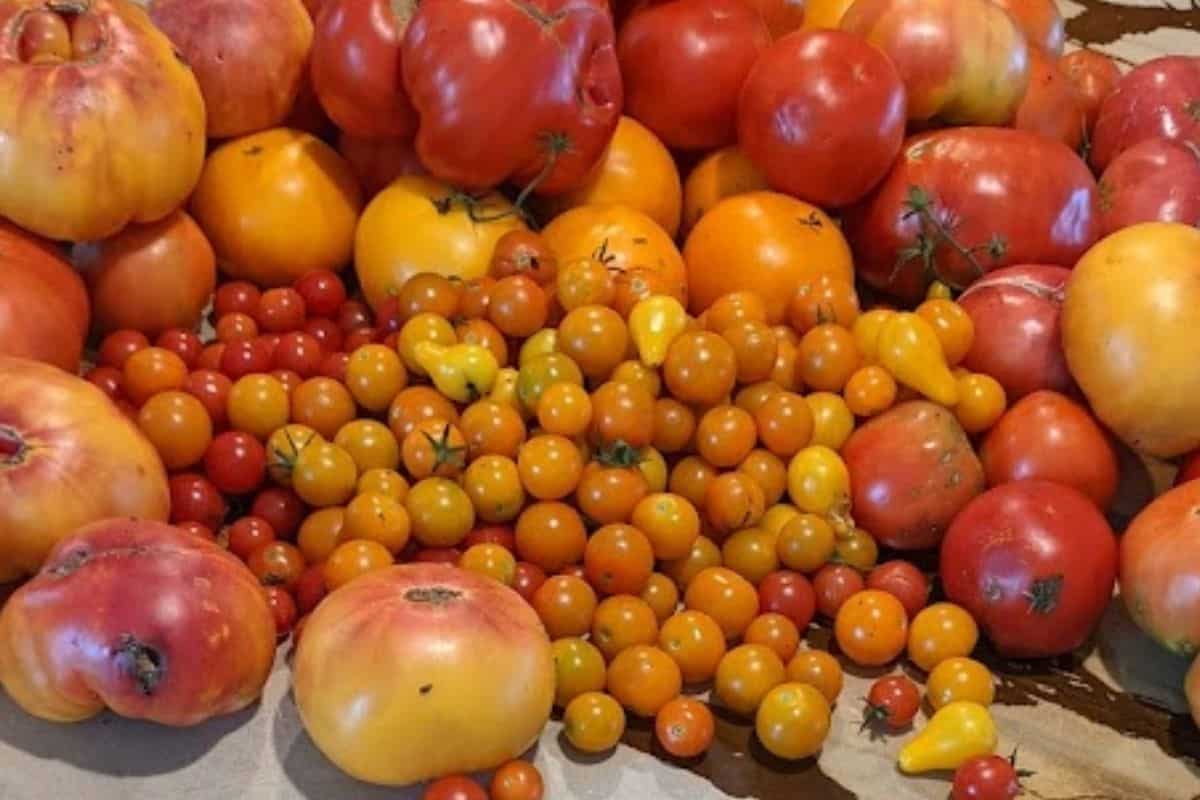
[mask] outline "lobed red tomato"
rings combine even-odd
[[[1105,235],[1141,222],[1160,221],[1193,224],[1200,220],[1200,141],[1179,141],[1163,138],[1152,138],[1135,145],[1116,156],[1104,171],[1099,184],[1101,221]]]
[[[1197,99],[1200,95],[1200,56],[1180,56],[1160,57],[1139,65],[1123,77],[1101,105],[1093,133],[1090,160],[1096,171],[1103,171],[1121,153],[1146,140],[1159,137],[1200,144],[1200,114],[1196,113]]]

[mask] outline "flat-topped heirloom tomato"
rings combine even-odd
[[[423,0],[409,24],[401,51],[404,84],[420,118],[416,144],[421,159],[434,175],[451,183],[474,189],[489,188],[511,179],[526,185],[536,182],[538,192],[551,195],[578,186],[602,154],[618,123],[623,97],[612,18],[604,0],[474,0]]]

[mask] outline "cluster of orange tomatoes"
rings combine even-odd
[[[448,561],[511,586],[534,607],[552,640],[567,739],[581,751],[604,752],[623,734],[626,712],[654,719],[662,747],[679,758],[699,755],[711,744],[715,724],[708,706],[683,690],[710,682],[720,705],[754,719],[762,745],[782,758],[805,758],[821,748],[842,683],[841,667],[827,651],[800,648],[804,633],[817,612],[832,620],[838,649],[857,665],[885,665],[907,652],[917,666],[933,672],[930,698],[935,708],[960,699],[991,703],[991,676],[968,656],[979,634],[969,613],[949,603],[926,607],[929,589],[923,574],[904,561],[878,565],[879,547],[852,519],[848,471],[838,452],[859,419],[878,415],[908,395],[942,399],[971,433],[986,429],[1004,412],[1004,392],[987,376],[950,371],[971,347],[971,319],[948,298],[933,296],[912,314],[881,308],[862,314],[852,285],[823,275],[803,284],[788,305],[788,324],[770,325],[763,298],[747,291],[723,295],[699,318],[689,317],[677,300],[608,269],[601,255],[560,266],[540,235],[519,229],[500,238],[489,278],[466,282],[428,273],[415,276],[372,317],[332,273],[310,273],[292,287],[259,292],[245,282],[226,283],[216,293],[214,342],[170,330],[154,345],[126,330],[108,336],[90,378],[127,407],[172,471],[173,520],[201,535],[218,536],[264,581],[282,636],[329,591],[398,561]],[[897,728],[913,718],[903,707],[917,690],[904,686],[870,710]]]

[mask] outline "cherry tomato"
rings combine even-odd
[[[420,375],[426,374],[416,359],[415,353],[417,344],[427,342],[448,346],[457,343],[457,337],[451,324],[447,319],[434,313],[425,312],[416,315],[404,323],[399,333],[398,350],[405,366],[411,371]]]
[[[491,289],[487,313],[489,322],[496,326],[504,335],[516,338],[526,338],[543,328],[548,318],[549,298],[545,290],[531,278],[524,275],[512,275],[498,280]]]
[[[699,455],[709,463],[719,468],[729,468],[737,465],[751,452],[757,439],[757,431],[754,419],[749,413],[733,405],[718,405],[703,413],[696,430],[695,446]]]
[[[175,525],[186,533],[206,539],[210,541],[216,541],[216,534],[207,526],[202,523],[195,521],[183,521]]]
[[[393,400],[388,410],[388,424],[396,438],[401,442],[422,420],[439,419],[452,423],[458,423],[458,413],[453,403],[429,386],[410,386],[400,391]]]
[[[779,571],[768,574],[758,585],[759,608],[761,612],[776,612],[786,617],[802,632],[807,629],[815,613],[816,598],[811,583],[801,574],[789,571]]]
[[[545,285],[553,283],[557,276],[558,265],[556,257],[543,237],[538,233],[522,229],[507,232],[498,240],[494,249],[489,272],[499,278],[520,274],[526,275],[540,284]]]
[[[777,538],[777,553],[783,565],[789,569],[804,573],[813,573],[820,569],[833,557],[836,549],[836,540],[834,530],[825,519],[816,515],[796,513],[784,525]]]
[[[650,541],[656,560],[673,560],[687,556],[700,532],[700,518],[694,505],[680,495],[660,492],[648,495],[635,505],[630,522],[645,534]]]
[[[753,715],[769,692],[786,681],[786,671],[783,663],[775,651],[769,647],[759,644],[743,644],[729,651],[721,660],[716,673],[714,685],[714,695],[725,707],[736,713],[746,716]]]
[[[275,621],[277,639],[285,638],[293,629],[298,615],[297,605],[291,594],[285,589],[278,586],[267,586],[263,589]]]
[[[954,410],[956,417],[966,432],[973,435],[981,433],[991,428],[1003,415],[1007,405],[1007,399],[1003,386],[991,376],[980,373],[970,373],[957,378],[959,401]]]
[[[799,343],[785,336],[781,336],[778,327],[776,331],[778,339],[776,362],[768,379],[783,391],[799,392],[802,386],[799,376]]]
[[[837,540],[836,547],[836,557],[842,562],[862,572],[869,571],[875,567],[878,559],[879,551],[878,545],[872,536],[863,529],[854,527]]]
[[[327,589],[324,577],[324,564],[310,564],[302,574],[296,586],[294,594],[297,607],[300,614],[305,615],[311,612],[327,594]]]
[[[386,494],[368,492],[359,494],[350,501],[345,508],[339,537],[340,541],[367,540],[378,542],[394,555],[398,554],[409,541],[411,526],[408,514],[401,502]]]
[[[898,388],[894,378],[885,370],[875,364],[858,368],[850,377],[843,390],[846,405],[853,414],[863,418],[874,416],[892,407],[896,401]]]
[[[205,473],[219,490],[228,494],[246,494],[255,490],[264,480],[266,469],[266,453],[262,444],[251,435],[243,432],[228,431],[217,435],[210,444],[204,456]]]
[[[814,392],[805,396],[805,401],[809,405],[813,418],[813,431],[811,441],[811,445],[821,445],[835,451],[839,450],[849,437],[855,426],[854,417],[842,396],[827,392]]]
[[[680,593],[674,581],[662,573],[655,572],[649,578],[639,597],[651,607],[657,619],[661,623],[674,614],[678,606],[680,598]]]
[[[469,547],[463,554],[458,563],[458,567],[493,579],[507,586],[511,586],[514,580],[516,571],[516,559],[509,550],[497,544],[485,543]]]
[[[260,582],[269,586],[281,586],[289,591],[293,590],[305,567],[305,561],[299,549],[290,543],[278,541],[271,541],[252,551],[246,558],[246,565]]]
[[[679,666],[684,681],[689,684],[698,684],[710,680],[716,673],[717,668],[726,651],[725,635],[720,626],[712,617],[700,611],[684,610],[671,616],[663,623],[658,636],[658,644]]]
[[[917,307],[916,313],[932,326],[941,345],[942,352],[947,364],[952,367],[958,365],[965,357],[971,348],[974,338],[974,324],[971,317],[962,306],[952,300],[936,298],[927,300]]]
[[[736,357],[732,346],[717,334],[703,331],[694,331],[681,334],[670,345],[662,369],[664,380],[672,395],[684,403],[712,406],[722,402],[735,386],[737,375]]]
[[[619,466],[611,467],[604,466],[597,462],[593,462],[582,472],[576,492],[576,503],[583,514],[594,522],[604,524],[628,520],[637,504],[650,491],[645,477],[639,469]]]
[[[683,497],[699,509],[705,506],[707,489],[718,474],[715,468],[697,456],[686,456],[677,462],[670,475],[668,486],[670,491]]]
[[[248,514],[261,518],[270,525],[276,536],[282,539],[290,539],[295,536],[304,517],[305,509],[303,502],[292,491],[271,487],[258,492]]]
[[[460,304],[461,287],[455,282],[441,274],[427,272],[418,274],[404,282],[396,296],[398,316],[401,324],[421,313],[432,313],[448,319],[458,316]]]
[[[746,321],[765,322],[767,314],[765,302],[760,294],[750,291],[739,291],[726,294],[718,298],[705,312],[705,325],[709,331],[720,332],[740,322]]]
[[[471,779],[465,776],[449,776],[438,779],[428,786],[422,796],[422,800],[488,800],[487,792]]]
[[[756,618],[747,629],[743,639],[745,643],[765,645],[775,651],[785,664],[794,656],[800,641],[800,633],[796,625],[785,615],[771,612],[762,614]]]
[[[862,363],[853,334],[846,328],[836,324],[821,324],[808,331],[802,338],[798,348],[798,376],[807,385],[819,391],[840,391]]]
[[[398,466],[400,459],[400,447],[390,429],[382,423],[372,419],[356,419],[342,426],[334,439],[334,443],[350,454],[360,474],[376,469],[394,470]]]
[[[860,573],[850,567],[839,564],[828,564],[817,572],[812,581],[816,597],[817,609],[825,617],[835,619],[846,600],[864,589],[866,584]]]
[[[474,506],[477,516],[485,522],[506,522],[515,518],[525,504],[525,494],[517,466],[513,460],[504,456],[486,455],[478,458],[471,463],[462,477],[462,485]]]
[[[553,642],[552,649],[556,672],[556,687],[555,706],[564,707],[576,697],[586,692],[603,690],[606,680],[606,666],[604,658],[594,644],[578,637],[568,637],[559,639]]]
[[[515,531],[511,526],[502,524],[492,524],[473,528],[462,541],[461,546],[465,548],[484,543],[500,545],[511,552],[516,553],[516,544]]]
[[[574,636],[583,636],[590,631],[592,620],[597,607],[597,597],[591,586],[581,578],[567,575],[556,575],[548,578],[535,593],[532,605],[552,639]]]
[[[710,567],[700,571],[688,585],[685,592],[685,604],[688,609],[700,611],[708,615],[718,623],[727,639],[739,638],[758,614],[759,608],[758,598],[754,585],[732,570],[722,567]]]
[[[468,452],[472,458],[489,454],[516,457],[518,450],[526,435],[526,427],[518,412],[511,406],[485,399],[472,404],[463,412],[459,425],[468,446]]]
[[[262,294],[254,313],[254,317],[260,329],[266,332],[281,333],[297,330],[302,326],[306,315],[306,308],[304,299],[296,289],[290,287],[270,288]]]
[[[879,726],[891,731],[903,730],[911,724],[920,706],[920,694],[915,684],[907,677],[900,675],[888,675],[877,680],[871,685],[867,696],[862,729]]]
[[[324,354],[320,342],[310,334],[298,330],[282,335],[273,357],[273,366],[277,369],[291,370],[304,379],[315,376],[318,372]]]
[[[904,608],[897,599],[888,593],[876,590],[863,590],[849,597],[837,613],[835,624],[835,637],[842,652],[855,663],[864,666],[881,666],[891,662],[903,651],[908,638],[908,623]]]
[[[337,445],[323,441],[313,441],[300,450],[294,461],[291,477],[292,488],[302,500],[314,507],[323,507],[345,503],[354,493],[358,477],[357,468],[349,453]]]
[[[923,670],[929,672],[942,662],[951,658],[968,656],[977,644],[979,632],[977,625],[971,615],[962,607],[949,602],[940,602],[929,606],[918,613],[911,621],[908,642],[908,653],[910,660]]]
[[[757,737],[767,751],[784,760],[798,760],[815,755],[821,748],[829,733],[831,717],[829,703],[815,687],[799,683],[783,683],[773,689],[763,697],[755,718],[755,726]]]
[[[684,450],[691,442],[696,426],[695,416],[691,409],[673,398],[658,398],[656,402],[654,412],[654,432],[652,443],[655,448],[664,453],[675,453]]]
[[[297,545],[306,561],[311,564],[321,563],[327,560],[339,543],[345,541],[341,535],[345,519],[345,509],[339,506],[335,506],[317,510],[308,515],[301,524],[297,536]]]
[[[258,324],[249,313],[234,312],[222,316],[218,319],[214,327],[217,342],[228,344],[239,341],[250,341],[256,339],[259,334]]]
[[[211,530],[218,530],[227,512],[227,506],[225,500],[214,483],[204,476],[194,473],[180,473],[169,478],[169,487],[171,511],[170,522],[175,523],[194,521],[201,523]]]
[[[232,381],[225,375],[214,370],[200,369],[189,374],[184,383],[182,389],[197,398],[205,408],[214,427],[219,429],[226,424],[228,395],[232,387]]]
[[[764,503],[771,508],[780,501],[787,489],[787,467],[783,460],[769,451],[762,448],[756,448],[749,453],[736,468],[739,472],[751,478],[763,490]]]
[[[268,343],[261,337],[251,339],[234,341],[227,344],[222,353],[220,361],[220,371],[235,381],[245,375],[269,372],[272,362],[272,355]]]
[[[656,643],[659,631],[657,618],[652,608],[640,598],[628,595],[615,595],[602,600],[597,607],[592,621],[590,641],[599,648],[606,660],[610,661],[627,648],[640,644],[647,645]]]
[[[927,696],[932,707],[936,710],[956,701],[969,701],[985,706],[991,705],[995,695],[995,683],[991,672],[982,663],[966,657],[954,657],[941,662],[930,672],[927,683]]]
[[[769,507],[765,512],[759,523],[759,527],[778,537],[788,522],[798,516],[800,512],[789,503],[781,502]]]
[[[164,331],[158,336],[155,342],[155,346],[174,352],[183,360],[188,369],[194,368],[203,349],[203,345],[199,337],[192,331],[177,328]]]
[[[219,319],[231,313],[241,313],[248,314],[252,313],[257,309],[261,295],[260,290],[252,283],[238,280],[221,284],[216,290],[214,297],[214,314]]]
[[[255,373],[243,376],[235,381],[228,394],[226,414],[230,424],[234,429],[249,433],[262,440],[267,439],[271,433],[287,424],[289,416],[289,400],[287,391],[277,379],[269,375]]]
[[[623,706],[639,717],[653,717],[670,701],[678,697],[682,687],[682,679],[680,669],[671,657],[660,648],[648,645],[635,645],[621,651],[609,664],[606,685],[608,692]]]
[[[860,312],[858,297],[851,282],[825,272],[816,278],[801,283],[789,304],[788,311],[788,320],[793,328],[802,335],[821,324],[833,323],[848,328],[852,327]]]
[[[670,701],[660,709],[655,719],[656,738],[665,751],[678,758],[695,758],[707,751],[711,745],[715,734],[715,720],[707,704],[701,701],[680,697]]]
[[[441,477],[455,477],[461,473],[467,462],[467,447],[465,438],[456,425],[441,419],[422,420],[405,438],[401,446],[401,456],[408,475],[417,481],[435,475]]]
[[[387,410],[396,396],[407,384],[407,370],[395,351],[383,345],[367,344],[358,348],[351,354],[346,366],[345,385],[356,402],[366,410],[377,413]]]
[[[635,385],[640,387],[657,399],[662,392],[662,380],[657,369],[647,366],[636,360],[626,360],[617,365],[611,375],[610,380],[617,382]]]
[[[555,435],[544,435],[531,438],[520,447],[517,460],[518,470],[525,489],[535,498],[544,500],[564,498],[578,487],[583,471],[583,457],[578,448],[571,440]]]
[[[547,388],[539,399],[537,413],[538,421],[545,432],[570,437],[579,436],[587,430],[592,420],[593,408],[592,400],[584,388],[572,383],[558,383]]]
[[[753,585],[760,583],[764,578],[777,569],[779,565],[776,550],[776,537],[758,528],[747,528],[734,533],[726,539],[722,546],[722,562],[725,567],[740,575]]]
[[[355,402],[351,394],[342,383],[327,377],[317,377],[304,381],[291,395],[291,422],[307,425],[317,431],[323,437],[332,440],[341,427],[355,418],[356,410]]]
[[[86,378],[89,382],[101,389],[109,398],[115,401],[122,397],[122,383],[123,377],[121,371],[111,366],[102,365],[94,367],[88,371]]]
[[[553,352],[531,358],[527,363],[521,365],[517,376],[516,393],[522,407],[529,413],[536,413],[542,395],[549,386],[562,382],[568,382],[583,385],[584,381],[582,373],[570,357],[562,353]]]
[[[588,379],[601,380],[607,378],[624,358],[629,345],[629,332],[622,316],[608,306],[586,305],[568,311],[558,326],[557,348],[572,358]]]
[[[588,305],[610,306],[616,295],[616,284],[613,276],[605,265],[597,259],[584,259],[572,263],[564,264],[558,271],[555,283],[555,295],[564,310],[569,311]]]
[[[582,560],[587,543],[587,532],[577,511],[570,505],[554,501],[545,501],[531,504],[523,510],[517,520],[515,531],[515,545],[517,554],[522,558],[551,573]]]
[[[349,358],[349,354],[342,352],[331,352],[326,354],[321,363],[318,373],[319,376],[339,381],[344,380]]]
[[[257,549],[276,540],[276,533],[267,521],[261,518],[253,516],[246,516],[235,521],[227,530],[228,546],[229,551],[245,561]]]
[[[704,494],[704,509],[709,522],[715,530],[722,533],[756,525],[765,511],[765,495],[756,481],[751,477],[740,472],[731,472],[716,477],[708,485]]]
[[[996,755],[974,757],[960,766],[954,773],[951,795],[951,800],[1012,800],[1021,794],[1019,775],[1013,760]]]
[[[778,456],[786,458],[792,456],[811,442],[814,428],[813,414],[803,397],[792,392],[776,391],[765,398],[754,414],[754,420],[759,438],[768,450]]]
[[[641,387],[627,383],[607,382],[592,394],[592,408],[591,433],[594,441],[605,444],[621,443],[634,448],[641,448],[649,445],[653,437],[654,413],[654,398]]]
[[[525,760],[515,760],[502,765],[494,774],[489,786],[489,800],[542,800],[544,793],[544,784],[540,773],[534,765]]]
[[[109,334],[101,341],[98,352],[98,361],[100,365],[112,367],[121,371],[130,356],[139,351],[150,347],[150,343],[146,336],[139,331],[129,330],[118,330]]]
[[[565,737],[572,746],[584,753],[601,753],[611,750],[620,740],[625,728],[625,714],[620,704],[610,695],[595,691],[583,693],[572,700],[565,709],[563,719]]]
[[[682,590],[686,589],[698,574],[708,567],[721,566],[721,553],[719,547],[710,539],[704,536],[700,536],[695,540],[689,553],[683,558],[665,562],[662,569]]]
[[[653,571],[654,557],[651,545],[645,534],[632,526],[624,524],[607,524],[594,532],[587,542],[584,557],[584,567],[589,582],[602,594],[640,594]]]
[[[368,540],[351,540],[338,545],[325,562],[323,574],[328,590],[334,591],[354,579],[374,571],[385,569],[393,563],[393,558],[390,552],[380,543]]]
[[[315,270],[307,273],[296,280],[293,287],[302,299],[308,315],[327,318],[334,316],[346,299],[345,285],[338,275],[328,270]]]
[[[176,470],[192,466],[202,459],[212,439],[212,422],[203,404],[192,395],[182,391],[167,391],[152,396],[143,404],[137,415],[137,425],[157,451],[167,469]]]
[[[319,343],[322,353],[327,354],[341,351],[344,335],[334,320],[323,318],[308,318],[302,330]]]
[[[930,590],[929,583],[923,573],[909,562],[901,560],[893,560],[875,567],[869,574],[866,581],[867,588],[882,590],[895,596],[902,604],[910,621],[927,605]]]
[[[516,563],[512,587],[526,602],[531,603],[535,593],[547,579],[546,573],[540,567],[524,561]]]
[[[358,493],[369,492],[376,492],[391,496],[398,501],[403,503],[407,496],[409,488],[408,483],[403,476],[391,469],[374,468],[363,472],[359,479],[356,490]]]
[[[797,653],[787,665],[787,680],[812,686],[818,690],[832,706],[836,701],[842,691],[844,680],[843,671],[837,659],[824,650],[804,650]]]
[[[163,392],[183,388],[187,375],[187,367],[183,360],[175,353],[158,347],[146,347],[131,354],[125,361],[122,370],[122,385],[125,396],[136,406],[140,406],[154,395]]]
[[[413,562],[426,563],[439,563],[456,565],[462,554],[461,548],[423,548],[417,551],[413,557]]]
[[[431,477],[414,484],[406,497],[405,504],[411,519],[413,536],[423,545],[429,547],[453,547],[463,540],[475,523],[475,512],[470,498],[459,484],[444,478]]]

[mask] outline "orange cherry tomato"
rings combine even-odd
[[[518,515],[525,503],[525,494],[517,465],[508,457],[496,455],[486,455],[474,460],[468,467],[462,477],[462,486],[475,508],[476,516],[486,522],[508,522]]]
[[[939,602],[922,609],[911,621],[908,642],[908,656],[923,671],[930,672],[942,662],[950,659],[969,656],[977,644],[979,632],[975,619],[963,608],[951,602]]]
[[[659,398],[656,402],[654,412],[654,433],[652,443],[657,450],[664,453],[677,453],[688,447],[696,429],[695,415],[689,407],[672,398]]]
[[[458,567],[491,578],[507,586],[512,586],[516,571],[516,560],[512,553],[503,546],[492,543],[479,543],[468,548],[459,559]]]
[[[681,697],[670,701],[659,710],[655,720],[656,737],[665,751],[678,758],[695,758],[707,751],[711,745],[715,734],[715,721],[711,712],[706,704],[700,701]]]
[[[556,575],[548,578],[534,594],[532,605],[552,639],[583,635],[589,633],[598,602],[595,591],[583,578],[567,575]]]
[[[303,520],[297,535],[297,546],[308,564],[320,564],[326,561],[340,543],[345,541],[341,536],[345,515],[345,507],[333,506],[314,511]]]
[[[358,404],[368,411],[379,413],[387,410],[394,398],[408,383],[407,369],[396,351],[384,345],[368,343],[352,352],[346,365],[345,385]]]
[[[844,682],[843,670],[837,659],[824,650],[802,650],[795,655],[787,665],[787,680],[812,686],[818,690],[831,705],[835,703],[842,690]]]
[[[759,600],[754,585],[733,570],[723,567],[709,567],[698,573],[688,585],[685,592],[685,604],[688,609],[700,611],[708,615],[718,623],[727,639],[739,638],[758,614]]]
[[[979,434],[991,428],[1003,415],[1007,405],[1006,394],[1001,384],[989,375],[978,373],[971,373],[957,379],[959,401],[954,410],[957,419],[968,434]]]
[[[581,512],[590,520],[603,524],[627,521],[631,516],[633,509],[648,492],[649,488],[645,476],[636,468],[603,466],[597,462],[592,462],[584,471],[576,492],[576,502]]]
[[[446,276],[432,272],[422,272],[413,276],[403,283],[396,294],[399,315],[402,321],[406,321],[420,313],[430,312],[449,319],[458,316],[462,289],[461,283]]]
[[[557,572],[570,565],[578,563],[582,560],[587,543],[587,534],[582,520],[576,510],[568,504],[552,501],[544,501],[531,504],[520,513],[515,529],[516,550],[521,559],[534,564],[549,573]]]
[[[577,308],[589,305],[610,306],[616,296],[616,283],[613,275],[604,263],[594,258],[588,258],[560,265],[556,281],[556,297],[563,309],[569,312]]]
[[[548,433],[571,437],[579,436],[587,430],[592,420],[593,410],[592,399],[584,388],[573,383],[555,383],[545,390],[538,402],[537,417],[542,430]]]
[[[324,567],[324,577],[327,588],[332,592],[360,576],[386,568],[393,563],[393,557],[386,547],[375,540],[355,540],[342,543],[329,555]]]
[[[521,480],[529,494],[538,499],[559,499],[568,495],[579,486],[584,467],[582,455],[575,443],[564,437],[556,435],[533,436],[519,448],[517,463]]]
[[[465,409],[459,421],[459,427],[466,442],[469,456],[473,458],[488,454],[515,457],[526,436],[526,426],[520,415],[513,407],[486,398],[472,404]]]
[[[401,446],[401,455],[406,470],[412,479],[419,480],[435,475],[441,477],[457,477],[467,464],[467,446],[465,437],[456,425],[441,419],[422,420],[404,439]]]
[[[663,563],[663,572],[675,582],[677,586],[684,590],[688,587],[698,574],[707,568],[721,565],[721,550],[711,539],[701,536],[696,539],[687,555],[680,559],[670,561]]]
[[[631,384],[610,381],[599,387],[592,395],[592,408],[591,433],[594,441],[607,444],[621,443],[636,448],[648,446],[653,439],[655,398],[641,387]]]
[[[843,398],[837,394],[826,392],[814,392],[804,397],[811,410],[813,419],[813,432],[810,444],[824,446],[834,450],[839,450],[852,433],[855,423],[854,417]]]
[[[688,554],[700,532],[700,518],[695,506],[683,496],[670,493],[657,493],[645,496],[634,508],[630,522],[645,534],[650,542],[656,559],[671,560],[682,558]]]
[[[737,323],[745,321],[767,322],[767,310],[761,294],[750,291],[738,291],[726,294],[718,298],[705,312],[705,321],[707,329],[718,333]]]
[[[677,462],[671,472],[668,485],[670,491],[683,497],[699,509],[704,507],[707,489],[717,475],[717,471],[711,464],[696,456],[687,456]]]
[[[783,391],[797,392],[801,390],[803,384],[800,378],[799,366],[799,342],[787,337],[779,336],[776,361],[768,379]]]
[[[171,470],[178,470],[198,463],[204,456],[212,439],[212,421],[203,404],[194,396],[185,392],[172,390],[155,394],[143,404],[137,415],[138,426],[158,452],[165,466]]]
[[[917,307],[916,313],[930,323],[938,337],[946,363],[952,367],[957,365],[966,357],[974,340],[974,322],[961,305],[949,299],[935,298],[927,300]]]
[[[754,414],[758,435],[764,447],[781,458],[788,458],[811,443],[814,427],[814,421],[811,408],[801,395],[787,391],[775,391],[765,398]]]
[[[544,784],[541,774],[533,764],[523,760],[514,760],[503,765],[494,774],[488,788],[490,800],[542,800],[544,796]]]
[[[343,384],[333,379],[324,377],[316,377],[304,381],[291,394],[291,419],[294,423],[306,425],[314,429],[320,435],[332,441],[341,427],[355,418],[357,409],[354,398]]]
[[[641,592],[653,571],[654,557],[649,540],[640,530],[626,524],[607,524],[593,533],[585,548],[584,567],[589,582],[602,594],[627,594],[636,595]]]
[[[859,302],[853,283],[839,276],[823,273],[800,284],[788,307],[788,320],[793,328],[802,335],[818,325],[832,323],[851,329],[860,312]]]
[[[750,476],[740,472],[729,472],[714,478],[705,490],[704,509],[709,522],[717,532],[726,532],[753,526],[760,520],[765,510],[765,494],[757,482]]]
[[[186,364],[180,356],[173,352],[159,347],[146,347],[133,353],[127,357],[122,368],[122,387],[124,394],[134,406],[140,406],[157,393],[182,389],[189,373]]]
[[[409,541],[411,524],[407,511],[399,501],[388,495],[370,492],[357,495],[345,508],[339,537],[342,541],[359,540],[370,540],[383,545],[393,556],[399,553]]]
[[[674,614],[678,606],[680,598],[680,592],[673,580],[662,573],[656,571],[649,578],[639,597],[651,607],[660,623],[664,621]]]
[[[733,405],[718,405],[703,413],[696,430],[695,443],[698,454],[709,463],[720,468],[729,468],[737,465],[751,452],[757,440],[757,432],[754,418],[746,411]]]
[[[439,419],[453,423],[459,422],[457,409],[451,401],[429,386],[411,386],[399,391],[388,408],[388,424],[398,441],[402,441],[422,420]]]
[[[767,379],[772,373],[778,353],[778,338],[772,328],[765,321],[744,320],[718,331],[733,350],[737,364],[737,380],[741,383],[751,383]]]
[[[853,334],[848,329],[836,324],[821,324],[805,333],[799,344],[797,360],[798,377],[805,384],[817,390],[836,392],[841,390],[854,372],[862,363]]]
[[[627,648],[640,644],[655,644],[658,636],[658,620],[652,608],[644,601],[637,597],[622,594],[609,597],[600,602],[593,616],[590,641],[599,648],[606,660],[610,661]]]
[[[607,680],[607,689],[614,699],[637,716],[653,717],[670,701],[678,697],[682,688],[682,677],[678,665],[660,648],[647,645],[636,645],[624,650],[613,659],[609,666]]]
[[[470,498],[460,485],[446,478],[431,477],[414,484],[406,496],[405,505],[411,519],[412,533],[416,540],[426,547],[453,547],[463,540],[475,523],[475,512]]]
[[[405,501],[409,488],[408,482],[398,473],[391,469],[379,468],[371,468],[361,474],[356,489],[357,493],[376,492],[390,496],[402,503]]]
[[[595,645],[579,637],[565,637],[552,642],[552,651],[556,672],[556,690],[555,705],[565,707],[576,697],[586,692],[603,690],[606,682],[606,664],[603,656]]]
[[[743,644],[732,649],[722,659],[715,674],[714,695],[722,705],[734,712],[746,716],[753,715],[769,692],[786,681],[786,669],[781,659],[772,648],[760,644]]]
[[[394,470],[400,463],[400,446],[387,426],[375,420],[366,418],[353,420],[340,428],[333,442],[350,454],[361,474],[376,469]]]
[[[574,747],[583,753],[604,753],[616,746],[625,730],[626,718],[621,705],[610,695],[600,692],[585,692],[572,700],[566,707],[563,717],[563,728],[566,739]]]
[[[764,449],[759,448],[750,452],[738,466],[738,471],[752,478],[763,491],[765,504],[769,507],[779,502],[787,488],[787,466],[779,457]]]
[[[658,398],[662,390],[662,380],[656,368],[648,367],[637,360],[627,360],[621,362],[613,371],[609,379],[613,381],[627,383],[639,386],[644,389],[654,398]]]
[[[778,569],[779,563],[776,551],[776,536],[757,528],[747,528],[734,533],[722,544],[722,562],[725,567],[737,573],[753,585],[757,585],[768,575]]]
[[[584,305],[569,311],[558,325],[557,348],[571,357],[587,378],[594,380],[605,380],[625,357],[629,344],[629,332],[623,317],[611,308],[599,305]]]
[[[864,573],[868,572],[874,568],[878,561],[879,551],[878,544],[868,532],[860,528],[852,528],[838,539],[836,546],[836,556],[839,561]]]
[[[895,379],[882,367],[874,364],[858,368],[849,378],[843,390],[843,394],[848,409],[858,417],[872,417],[895,405],[898,389]]]
[[[800,643],[800,633],[795,623],[790,619],[782,614],[772,612],[757,616],[744,633],[743,641],[749,644],[759,644],[771,647],[786,665],[795,654]]]
[[[705,613],[693,610],[686,610],[675,614],[662,623],[658,639],[659,646],[673,658],[680,668],[684,681],[689,684],[699,684],[712,679],[722,658],[726,652],[726,641],[724,633],[716,621]]]
[[[877,590],[865,590],[852,595],[838,611],[835,623],[835,637],[842,652],[855,663],[864,666],[881,666],[890,663],[905,649],[908,636],[908,626],[907,615],[902,604],[893,595]]]
[[[797,683],[786,683],[776,687],[764,697],[756,715],[755,727],[758,739],[768,751],[779,758],[793,761],[813,756],[819,751],[828,735],[831,722],[830,707],[823,695],[815,687]]]
[[[836,537],[832,526],[822,517],[812,514],[797,514],[786,523],[781,530],[777,539],[777,553],[782,564],[789,569],[804,573],[813,573],[829,562],[836,552]]]
[[[237,379],[230,389],[226,406],[227,419],[231,428],[249,433],[261,440],[266,440],[274,431],[287,424],[289,417],[289,402],[288,391],[280,381],[271,375],[252,373]]]
[[[424,312],[411,317],[400,329],[397,344],[397,350],[405,366],[409,371],[419,375],[425,375],[426,371],[418,362],[415,355],[418,343],[429,342],[445,346],[449,346],[457,343],[457,336],[452,325],[447,318],[431,312]]]
[[[681,333],[670,345],[662,370],[666,385],[677,399],[685,403],[704,405],[714,405],[724,400],[734,387],[737,375],[737,364],[733,348],[717,334],[703,331]]]
[[[488,320],[507,337],[526,338],[543,328],[548,318],[549,306],[549,297],[544,288],[527,275],[512,275],[498,280],[491,289],[488,310]]]

